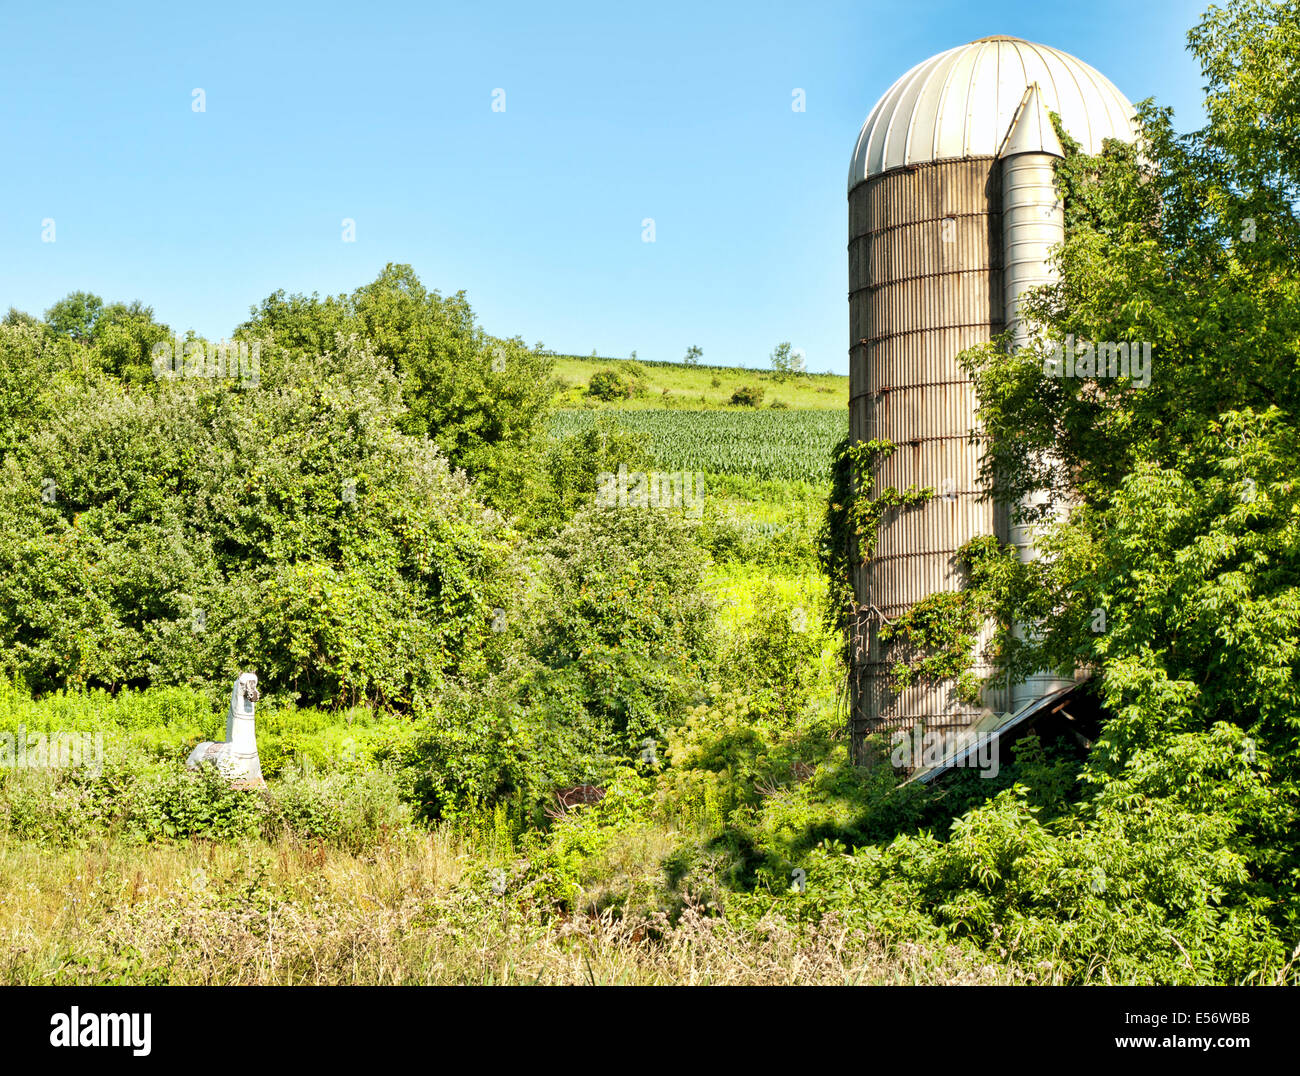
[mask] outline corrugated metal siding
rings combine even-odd
[[[1055,158],[1044,153],[1023,153],[1003,159],[1003,218],[1005,321],[1012,330],[1012,345],[1019,348],[1028,342],[1028,333],[1020,318],[1019,302],[1030,289],[1054,281],[1059,277],[1050,260],[1052,248],[1064,241],[1064,213],[1055,185]],[[1073,681],[1041,670],[1012,688],[1010,705],[1013,710],[1067,686]],[[1003,534],[1016,549],[1019,559],[1025,563],[1038,558],[1033,526],[1018,524],[1009,526]],[[1035,495],[1028,500],[1035,505],[1046,503],[1046,495]],[[1016,633],[1023,637],[1024,626],[1017,626]]]
[[[995,506],[980,500],[977,446],[971,443],[975,408],[974,390],[955,359],[960,351],[1000,333],[1004,314],[1000,172],[993,157],[926,164],[886,173],[854,188],[849,197],[850,378],[850,429],[855,439],[885,438],[899,445],[895,454],[874,468],[875,489],[931,486],[946,493],[917,508],[891,511],[883,518],[874,558],[855,573],[855,598],[867,611],[851,678],[854,689],[852,727],[855,754],[868,731],[909,729],[918,721],[928,729],[965,727],[987,714],[989,709],[958,700],[954,684],[916,685],[897,694],[891,690],[874,611],[891,620],[923,596],[960,587],[954,551],[974,536],[995,533]]]

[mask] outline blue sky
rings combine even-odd
[[[219,338],[247,317],[249,307],[274,290],[349,292],[391,262],[411,262],[426,285],[446,293],[464,289],[487,331],[562,351],[677,361],[695,343],[707,362],[764,366],[774,344],[786,339],[805,350],[809,370],[847,372],[846,172],[856,136],[874,101],[909,67],[939,51],[983,36],[1008,33],[1067,50],[1102,71],[1134,102],[1150,95],[1175,108],[1181,130],[1199,125],[1202,79],[1184,43],[1204,4],[1171,0],[1069,4],[941,2],[602,4],[273,3],[20,5],[0,0],[6,59],[0,70],[0,304],[39,313],[70,290],[89,289],[109,300],[141,299],[172,327]],[[356,242],[342,242],[342,219],[356,221]],[[806,92],[806,112],[790,109],[795,87]],[[41,242],[44,219],[55,220],[55,243]],[[642,242],[644,218],[655,220],[655,243]],[[206,112],[192,111],[194,88],[206,94]],[[497,88],[505,89],[505,111],[491,110]]]

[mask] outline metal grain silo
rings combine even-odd
[[[1039,677],[975,704],[962,702],[953,683],[919,685],[892,692],[878,630],[925,596],[961,586],[954,553],[966,540],[995,533],[1033,557],[1032,534],[1008,525],[1008,511],[980,499],[977,450],[969,440],[976,423],[974,390],[955,359],[962,350],[1011,328],[1023,343],[1016,306],[1027,289],[1052,279],[1047,253],[1063,236],[1063,219],[1053,180],[1053,162],[1062,152],[1046,111],[1054,111],[1085,153],[1101,152],[1103,138],[1132,139],[1132,106],[1110,82],[1088,65],[1060,51],[1011,37],[989,37],[942,53],[914,67],[890,88],[871,112],[859,135],[849,174],[850,431],[855,440],[887,439],[899,447],[872,467],[873,489],[933,487],[942,494],[918,508],[890,510],[881,520],[874,553],[854,573],[858,639],[853,653],[851,730],[856,758],[868,732],[909,730],[919,723],[928,731],[965,729],[996,709],[1015,707],[1050,691],[1055,681]]]

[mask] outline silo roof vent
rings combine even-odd
[[[1047,110],[1043,105],[1040,87],[1035,82],[1025,92],[998,153],[999,157],[1008,157],[1023,153],[1042,153],[1060,157],[1065,155]]]
[[[1082,61],[1062,51],[1014,37],[993,36],[951,49],[918,64],[894,83],[871,112],[857,139],[848,181],[849,189],[884,171],[917,163],[1033,151],[1061,153],[1045,112],[1054,111],[1085,153],[1099,153],[1105,138],[1134,139],[1133,106],[1107,78]]]

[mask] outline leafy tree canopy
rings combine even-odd
[[[339,335],[360,337],[390,362],[403,381],[403,397],[408,409],[400,424],[405,431],[424,435],[435,441],[453,463],[479,479],[488,495],[502,504],[523,494],[532,457],[540,449],[554,393],[551,359],[518,338],[502,339],[489,336],[477,323],[464,291],[446,297],[425,288],[411,266],[389,264],[375,280],[350,294],[324,298],[276,292],[266,298],[237,331],[238,336],[270,338],[288,351],[316,354],[332,350]]]
[[[1015,673],[1045,666],[1096,669],[1112,720],[1094,757],[1088,779],[1107,783],[1136,757],[1184,734],[1210,736],[1216,727],[1236,728],[1238,735],[1214,741],[1249,753],[1252,764],[1270,775],[1271,799],[1250,806],[1221,803],[1252,835],[1257,878],[1293,887],[1300,874],[1288,830],[1296,821],[1300,720],[1300,347],[1300,123],[1294,72],[1300,69],[1300,5],[1249,0],[1209,12],[1189,39],[1206,75],[1208,124],[1192,134],[1175,135],[1170,110],[1141,105],[1142,149],[1110,142],[1099,157],[1082,156],[1071,143],[1057,173],[1067,213],[1059,283],[1039,290],[1029,308],[1041,337],[1014,353],[997,341],[963,357],[976,382],[985,435],[985,474],[999,498],[1012,505],[1041,492],[1070,510],[1055,524],[1045,508],[1019,514],[1041,523],[1042,560],[1027,565],[989,539],[972,547],[973,584],[998,617],[1000,660]],[[1053,348],[1069,340],[1150,344],[1150,378],[1048,376]],[[1040,634],[1028,643],[1014,637],[1014,624],[1035,624]]]

